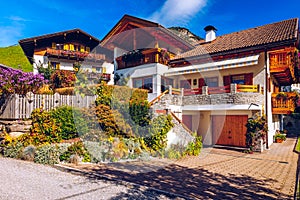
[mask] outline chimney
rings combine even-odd
[[[205,40],[206,42],[210,42],[216,39],[216,33],[217,29],[213,26],[211,25],[209,25],[205,27],[204,30],[206,31],[206,35]]]

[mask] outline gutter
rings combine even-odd
[[[268,60],[267,53],[267,49],[266,47],[264,51],[265,67],[265,82],[266,80],[265,85],[265,114],[267,126],[268,126],[268,93],[269,87],[268,89],[269,84],[268,69]],[[266,149],[269,149],[268,140],[268,133],[269,129],[266,133]]]

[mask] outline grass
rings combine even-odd
[[[297,142],[297,144],[295,150],[296,151],[299,153],[300,153],[300,137],[298,137]]]
[[[33,71],[33,67],[32,66],[26,57],[20,45],[16,45],[14,46],[4,47],[0,47],[0,63],[12,68],[18,69],[22,69],[25,72],[29,72]]]

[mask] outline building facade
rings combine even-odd
[[[174,113],[191,130],[202,136],[205,145],[222,145],[242,147],[246,146],[246,124],[249,118],[263,115],[267,118],[268,132],[265,141],[266,149],[273,143],[273,137],[276,131],[282,129],[282,115],[292,113],[295,108],[294,93],[282,91],[283,86],[289,86],[299,82],[299,66],[298,62],[299,36],[299,19],[292,19],[249,29],[221,36],[217,36],[216,28],[212,26],[205,27],[205,39],[201,40],[196,44],[191,44],[158,24],[130,16],[124,16],[102,41],[102,45],[114,51],[115,73],[126,79],[126,84],[131,87],[147,89],[149,93],[149,100],[153,104],[153,108],[160,112],[165,109]],[[286,97],[280,99],[280,94]]]

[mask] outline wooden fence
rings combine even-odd
[[[92,96],[70,95],[61,95],[57,93],[53,95],[42,95],[30,93],[24,95],[19,95],[15,94],[3,97],[0,98],[0,119],[26,119],[30,118],[31,113],[34,109],[38,108],[43,107],[44,110],[50,110],[54,108],[59,106],[66,105],[83,108],[87,108],[96,101],[96,96]]]

